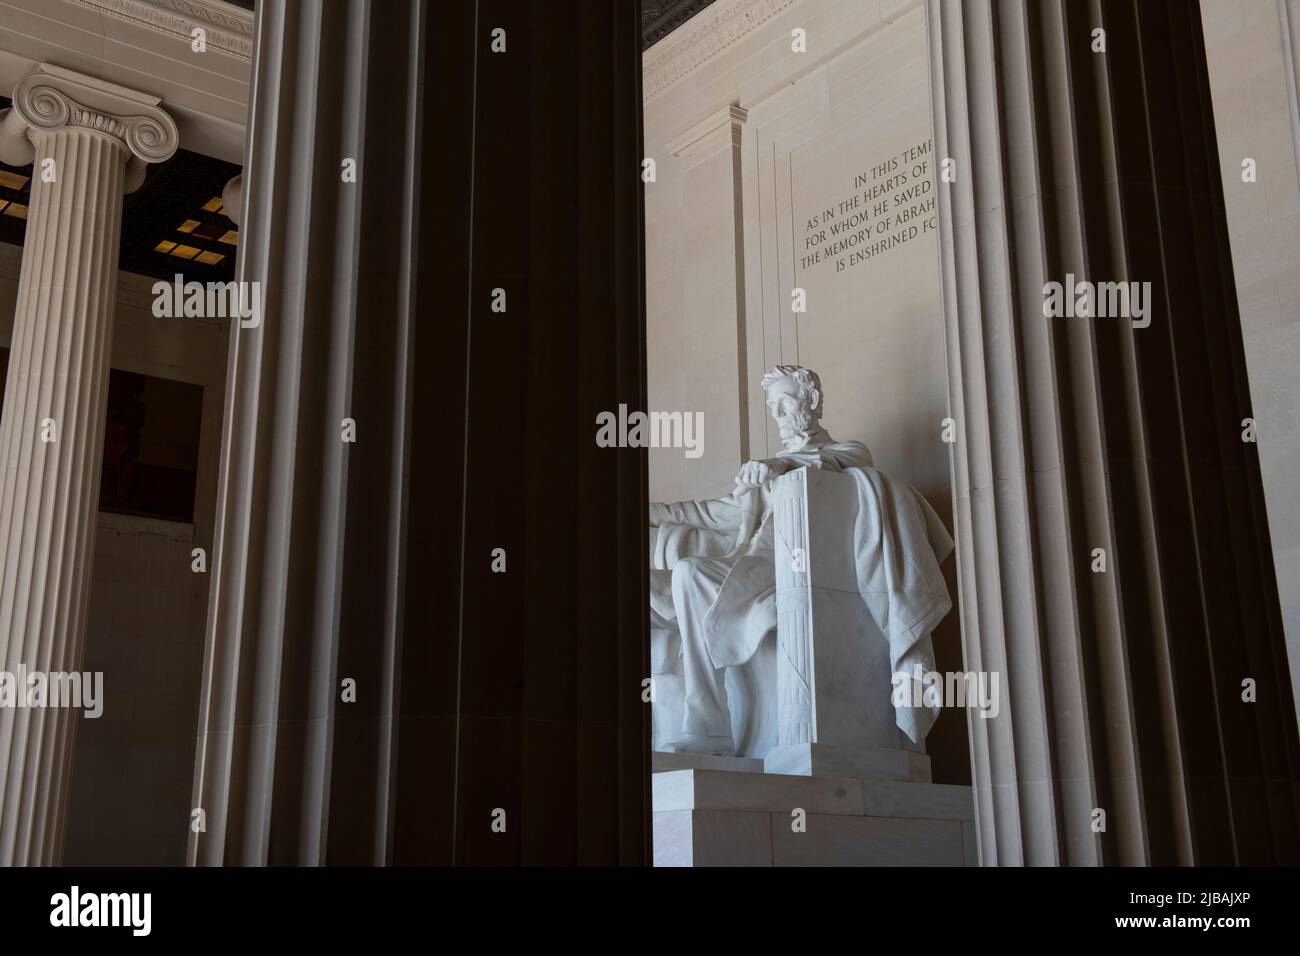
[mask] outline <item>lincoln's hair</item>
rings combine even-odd
[[[792,378],[798,386],[798,398],[809,410],[814,418],[820,419],[824,410],[823,394],[819,377],[816,372],[798,365],[780,365],[765,373],[760,384],[765,392],[773,385],[785,378]]]

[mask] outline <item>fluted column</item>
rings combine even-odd
[[[194,792],[191,864],[295,865],[644,863],[648,858],[648,708],[640,684],[648,673],[644,448],[601,449],[591,427],[599,410],[645,406],[638,4],[437,4],[422,0],[261,0],[258,10],[237,277],[262,289],[264,322],[233,329]]]
[[[0,126],[0,157],[12,164],[35,163],[0,435],[0,658],[6,671],[70,672],[80,670],[93,556],[124,190],[140,185],[146,164],[168,158],[178,146],[176,126],[153,98],[46,65],[21,80]],[[53,864],[59,859],[76,710],[0,707],[0,864]]]
[[[985,864],[1293,864],[1298,860],[1296,730],[1255,445],[1242,440],[1242,420],[1251,416],[1199,15],[1195,1],[927,0],[937,154],[950,174],[939,186],[941,261],[951,409],[958,432],[953,454],[961,610],[966,667],[1001,672],[1008,693],[998,718],[970,721],[981,860]],[[1074,280],[1150,283],[1146,316],[1047,318],[1044,286]]]

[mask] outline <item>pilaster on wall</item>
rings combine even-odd
[[[747,110],[729,104],[683,132],[667,149],[679,161],[683,208],[690,211],[690,219],[678,226],[682,249],[680,266],[684,300],[691,305],[684,345],[712,374],[686,383],[682,410],[702,410],[706,429],[702,469],[709,484],[723,486],[733,478],[738,463],[749,459],[748,403],[751,384],[746,371],[746,337],[744,225],[740,146]],[[681,457],[676,449],[658,453]]]

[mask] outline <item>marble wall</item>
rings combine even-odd
[[[1233,258],[1254,415],[1258,424],[1258,444],[1277,579],[1285,623],[1293,691],[1300,701],[1300,492],[1300,178],[1300,105],[1297,101],[1297,46],[1300,42],[1300,0],[1200,0]],[[1256,162],[1256,181],[1244,182],[1242,164],[1248,157]]]

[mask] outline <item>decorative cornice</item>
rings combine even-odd
[[[194,28],[200,27],[205,30],[207,48],[247,61],[251,61],[253,50],[253,13],[219,0],[74,0],[81,4],[111,16],[137,23],[160,32],[170,34],[191,42]]]
[[[42,64],[20,80],[14,91],[11,108],[5,111],[0,129],[0,160],[13,165],[25,165],[35,158],[35,142],[33,134],[76,126],[104,134],[120,142],[128,154],[125,187],[129,193],[143,182],[145,165],[164,161],[174,154],[179,145],[179,135],[174,120],[160,107],[161,99],[49,64]]]
[[[650,49],[643,58],[643,95],[648,101],[705,64],[709,60],[793,4],[797,0],[718,0]]]

